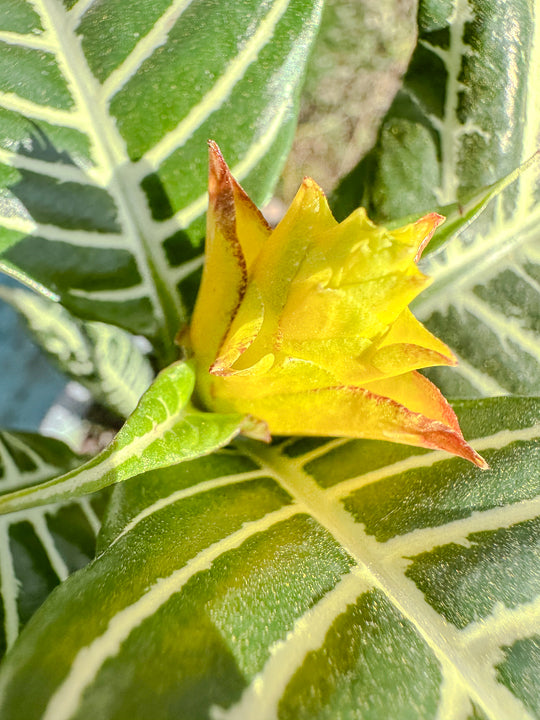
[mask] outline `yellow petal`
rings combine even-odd
[[[322,435],[381,439],[446,450],[485,467],[484,461],[465,442],[452,409],[434,385],[416,371],[424,366],[456,364],[451,351],[416,320],[407,306],[430,281],[415,265],[424,247],[443,218],[435,212],[392,232],[371,222],[362,208],[338,225],[331,213],[323,192],[313,180],[306,179],[280,225],[272,232],[256,208],[233,178],[216,146],[211,142],[207,258],[191,329],[191,340],[197,366],[197,390],[200,403],[214,410],[243,412],[253,419],[245,432],[266,440],[269,434]]]
[[[310,287],[306,284],[292,283],[288,301],[282,313],[279,323],[281,333],[284,338],[296,341],[319,339],[364,337],[370,339],[388,329],[389,324],[393,322],[413,299],[430,283],[430,279],[425,276],[412,264],[408,272],[388,274],[382,277],[338,288],[330,288],[319,285]]]
[[[261,329],[264,318],[264,304],[258,286],[252,283],[248,286],[242,302],[220,347],[216,359],[209,370],[215,375],[225,375],[230,373],[232,367],[240,357],[253,344]],[[254,363],[259,362],[255,358]]]
[[[418,262],[423,251],[432,237],[435,231],[446,219],[437,213],[430,213],[415,222],[392,231],[393,236],[402,242],[409,244],[416,249],[415,261]]]
[[[412,300],[431,282],[419,271],[414,262],[420,247],[425,244],[443,218],[435,213],[420,221],[400,229],[395,234],[375,225],[367,218],[365,210],[361,208],[350,215],[344,222],[317,236],[309,247],[299,268],[290,283],[289,295],[280,320],[280,330],[283,337],[295,342],[317,339],[364,337],[371,338],[388,330],[388,326],[396,320]]]
[[[378,342],[374,342],[370,348],[363,354],[359,361],[365,368],[366,380],[369,367],[373,379],[390,377],[414,370],[437,365],[456,365],[457,361],[448,347],[425,328],[412,314],[407,307],[398,317]]]
[[[253,266],[250,275],[250,282],[257,290],[256,295],[261,298],[264,309],[264,319],[256,338],[241,358],[236,364],[237,369],[247,368],[256,363],[261,356],[276,349],[279,339],[278,326],[280,317],[287,300],[291,282],[296,273],[307,248],[317,234],[337,225],[328,206],[326,198],[320,187],[312,179],[306,178],[286,214],[264,245]],[[247,297],[243,314],[235,317],[222,349],[224,354],[233,338],[243,335],[242,325],[248,323],[253,327],[260,312],[260,305],[251,302],[251,297]]]
[[[461,434],[458,421],[453,410],[436,386],[418,372],[414,371],[402,375],[366,383],[363,387],[374,394],[386,397],[407,408],[414,413],[421,414],[435,421],[441,422]]]
[[[439,420],[427,417],[408,408],[390,398],[378,395],[366,389],[344,386],[268,397],[249,401],[249,410],[255,417],[264,417],[271,433],[278,435],[313,435],[379,439],[434,449],[445,450],[468,460],[483,468],[487,467],[486,463],[466,442],[458,429]],[[247,410],[239,405],[237,409],[242,412]]]
[[[382,226],[375,225],[368,217],[364,208],[360,208],[355,211],[340,224],[317,236],[313,244],[308,250],[296,277],[297,282],[319,275],[324,268],[331,270],[331,278],[327,284],[331,287],[338,287],[381,277],[391,273],[406,271],[418,257],[438,226],[445,219],[436,213],[425,216],[416,222],[393,231],[389,231]]]
[[[215,357],[220,343],[245,292],[247,284],[248,267],[258,254],[263,243],[270,233],[270,229],[261,214],[232,176],[216,144],[211,142],[209,146],[209,206],[207,216],[206,255],[202,280],[191,324],[190,337],[193,350],[200,364],[210,364]]]
[[[215,397],[224,400],[227,406],[239,399],[243,401],[275,395],[300,392],[304,390],[319,389],[327,387],[336,383],[336,378],[328,371],[312,363],[297,359],[280,357],[270,354],[265,356],[256,364],[248,369],[235,371],[224,377],[214,379]]]

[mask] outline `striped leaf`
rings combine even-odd
[[[261,202],[272,188],[284,160],[294,128],[297,98],[308,51],[319,23],[321,0],[219,0],[154,0],[142,3],[121,3],[114,0],[22,0],[0,9],[0,182],[3,188],[0,222],[0,268],[59,300],[77,315],[117,325],[152,338],[163,363],[174,359],[170,341],[187,317],[201,262],[206,196],[206,139],[217,139],[233,166],[235,174]]]
[[[505,178],[540,148],[540,21],[538,4],[523,0],[450,0],[421,0],[419,12],[419,41],[404,83],[380,129],[377,146],[341,187],[341,200],[336,201],[342,213],[363,201],[376,219],[387,220],[457,202],[466,208],[470,194]],[[452,235],[461,230],[459,237],[426,258],[423,269],[437,280],[416,304],[415,312],[435,334],[442,335],[460,359],[459,369],[429,371],[429,376],[448,394],[461,397],[537,393],[540,386],[540,349],[535,335],[540,327],[540,264],[538,227],[540,219],[540,162],[536,162],[470,225],[452,228]]]
[[[441,719],[525,720],[540,717],[537,692],[540,606],[539,564],[540,488],[534,469],[540,431],[540,403],[527,399],[504,398],[462,402],[456,408],[465,431],[493,468],[483,472],[440,453],[371,441],[299,439],[270,447],[251,442],[172,468],[151,472],[116,487],[104,525],[97,560],[67,580],[38,611],[7,658],[0,676],[2,720],[47,720],[129,718],[241,720],[337,718],[411,720]]]
[[[94,557],[96,536],[99,529],[104,499],[96,496],[91,499],[76,500],[62,505],[55,505],[18,512],[0,519],[0,656],[14,643],[19,631],[52,590],[75,570],[80,569]],[[80,463],[80,459],[59,441],[32,434],[6,431],[0,433],[0,493],[44,481]]]
[[[142,394],[150,384],[154,375],[150,362],[142,353],[128,333],[114,326],[92,321],[81,321],[74,317],[62,306],[38,295],[19,288],[0,286],[0,297],[10,303],[24,319],[34,339],[48,354],[64,373],[87,388],[95,399],[121,417],[127,417],[135,408]]]
[[[191,366],[183,362],[177,362],[162,371],[141,398],[136,409],[127,420],[113,440],[103,451],[85,463],[66,473],[38,485],[21,489],[0,497],[0,515],[44,504],[66,500],[97,491],[149,470],[171,466],[209,453],[227,444],[243,429],[255,429],[257,424],[238,414],[224,414],[201,412],[189,403],[195,384],[195,375]]]

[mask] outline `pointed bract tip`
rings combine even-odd
[[[231,175],[229,168],[223,157],[219,147],[215,141],[209,139],[208,143],[209,151],[209,194],[211,198],[214,197],[222,191],[224,187],[230,183]]]
[[[270,443],[272,439],[268,426],[266,422],[258,419],[251,415],[247,415],[242,422],[240,429],[241,434],[252,439],[255,439],[266,443]]]
[[[308,191],[314,192],[323,196],[326,196],[324,191],[320,185],[312,178],[306,175],[303,179],[301,187]]]
[[[461,437],[457,447],[448,450],[456,455],[464,459],[469,461],[475,465],[480,469],[485,470],[489,470],[490,466],[482,456],[472,448],[472,446],[464,440],[460,432]]]
[[[471,461],[478,467],[483,470],[491,470],[490,466],[484,458],[475,451],[473,449],[473,455]]]
[[[424,250],[433,236],[438,227],[445,222],[446,218],[438,213],[432,212],[417,220],[415,224],[423,233],[424,237],[420,244],[414,260],[415,262],[419,261]]]
[[[224,377],[228,376],[232,374],[230,370],[230,365],[225,363],[222,358],[218,358],[209,368],[209,372],[211,375]]]

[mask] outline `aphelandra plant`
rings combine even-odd
[[[526,720],[540,717],[540,597],[538,448],[539,327],[538,178],[538,9],[527,0],[426,0],[419,4],[417,45],[401,88],[380,125],[375,146],[327,200],[317,182],[307,178],[278,226],[271,229],[258,209],[270,197],[289,149],[306,65],[322,16],[319,0],[190,0],[153,0],[142,5],[99,0],[26,0],[0,8],[0,159],[4,188],[0,210],[0,268],[33,290],[2,284],[0,296],[21,312],[38,343],[124,423],[111,444],[93,458],[80,457],[58,440],[7,429],[0,434],[0,649],[0,719],[5,720],[179,720],[183,719]],[[323,19],[317,54],[334,38],[330,21],[342,5],[336,1]],[[133,335],[147,337],[151,355],[143,354]],[[210,184],[207,198],[207,138],[210,142]]]

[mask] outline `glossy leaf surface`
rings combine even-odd
[[[190,365],[178,361],[161,372],[141,399],[137,407],[107,448],[83,465],[36,487],[25,488],[0,498],[0,514],[8,513],[30,507],[68,499],[91,493],[149,470],[166,467],[209,453],[227,444],[245,427],[247,422],[243,416],[235,413],[225,414],[200,412],[189,404],[195,383],[194,373]]]
[[[538,717],[534,691],[537,667],[539,487],[534,467],[540,429],[538,402],[509,398],[461,403],[457,408],[463,428],[494,469],[482,473],[461,461],[436,453],[372,441],[298,440],[273,447],[247,442],[209,457],[128,480],[115,491],[100,540],[101,552],[95,562],[68,580],[36,614],[5,663],[0,679],[2,717],[8,720],[107,718],[296,718],[391,718],[479,717],[494,720]]]
[[[186,317],[197,281],[192,275],[200,267],[206,202],[206,140],[212,136],[224,146],[239,176],[262,201],[271,190],[284,161],[294,127],[297,97],[309,48],[318,26],[321,0],[276,0],[208,3],[204,0],[159,0],[142,4],[107,1],[64,3],[59,0],[25,0],[0,16],[0,181],[2,192],[0,267],[38,289],[57,296],[76,315],[119,325],[152,338],[164,362],[174,359],[170,342]]]

